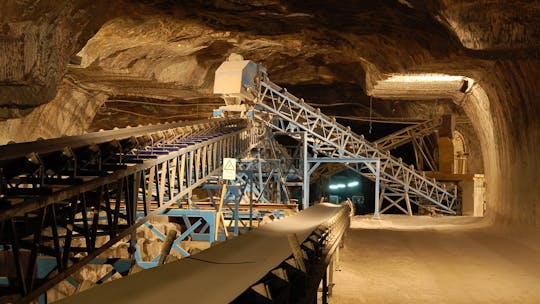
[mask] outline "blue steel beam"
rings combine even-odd
[[[162,214],[192,191],[220,173],[222,157],[235,157],[245,152],[250,146],[250,130],[245,128],[245,122],[231,120],[230,127],[221,128],[216,136],[203,136],[201,140],[195,140],[175,151],[169,151],[152,159],[147,159],[139,164],[130,165],[103,177],[92,179],[82,184],[61,189],[48,197],[38,198],[39,204],[32,204],[30,209],[16,205],[10,210],[0,210],[2,218],[12,218],[33,210],[50,206],[58,211],[75,206],[78,219],[82,213],[83,224],[81,228],[68,223],[65,231],[77,230],[73,237],[87,236],[86,249],[87,255],[74,263],[69,263],[61,268],[59,264],[46,282],[22,294],[21,302],[27,302],[38,297],[61,281],[68,278],[82,267],[90,263],[114,244],[129,236],[131,248],[135,249],[135,230],[156,215]],[[105,234],[109,235],[111,239],[99,247],[94,247],[96,237]],[[55,246],[62,256],[70,258],[69,251],[74,249]],[[99,221],[108,220],[109,225],[98,225]],[[99,213],[100,209],[108,214],[104,219]],[[203,129],[198,134],[208,133],[211,129]],[[56,239],[68,237],[60,234]],[[171,144],[181,139],[175,138]],[[73,214],[65,219],[77,216]],[[38,230],[35,235],[42,234]],[[120,218],[124,219],[122,224]],[[159,145],[164,143],[159,141]]]

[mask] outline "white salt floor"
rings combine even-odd
[[[466,217],[411,217],[396,215],[386,215],[380,220],[375,220],[368,217],[355,217],[341,252],[340,270],[334,274],[335,285],[332,296],[329,300],[330,304],[365,303],[540,303],[540,233],[510,233],[494,232],[488,228],[477,228],[483,225],[476,218]]]

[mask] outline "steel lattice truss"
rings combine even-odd
[[[433,163],[432,156],[427,152],[423,150],[424,145],[424,137],[428,136],[436,131],[440,122],[434,119],[426,121],[401,129],[375,141],[373,143],[379,150],[389,151],[406,144],[412,142],[415,149],[416,163],[418,164],[422,164],[425,158],[431,169],[435,171]],[[312,183],[321,178],[321,176],[331,176],[346,169],[345,165],[338,163],[326,163],[317,170],[311,177],[310,183]]]
[[[386,136],[373,142],[373,145],[382,150],[391,150],[396,148],[406,143],[411,142],[415,138],[420,138],[432,134],[437,128],[440,123],[438,120],[429,120],[424,122],[417,124],[401,129]]]
[[[422,198],[436,205],[443,212],[455,214],[454,207],[456,200],[456,189],[448,190],[445,185],[437,183],[434,179],[430,179],[391,155],[388,151],[383,151],[373,144],[364,139],[363,135],[358,135],[352,132],[349,127],[344,127],[333,119],[323,114],[319,110],[315,109],[268,80],[264,73],[263,80],[258,82],[258,88],[252,88],[257,94],[255,109],[259,111],[257,117],[275,130],[282,132],[306,132],[308,139],[308,144],[315,153],[329,157],[340,158],[348,157],[353,158],[375,158],[381,160],[382,197],[394,205],[404,199],[409,206],[411,201],[419,205],[418,198]],[[355,171],[374,181],[374,175],[361,165],[348,165]],[[397,195],[402,198],[394,199]]]
[[[256,117],[263,127],[254,127],[244,115],[241,119],[220,118],[202,121],[114,130],[75,137],[4,146],[0,146],[0,253],[4,260],[14,262],[0,272],[0,302],[29,302],[40,297],[59,282],[66,280],[76,287],[78,283],[71,276],[88,264],[109,265],[113,268],[96,283],[104,282],[116,273],[127,275],[135,263],[144,268],[154,267],[164,261],[166,254],[156,256],[149,262],[142,259],[136,236],[137,228],[146,226],[163,240],[171,238],[170,246],[186,257],[190,254],[180,245],[182,241],[197,234],[207,238],[210,243],[219,239],[220,228],[226,236],[228,228],[234,228],[234,234],[238,235],[240,226],[251,228],[251,221],[259,216],[256,210],[284,210],[294,205],[288,187],[302,185],[304,193],[309,193],[309,176],[324,157],[344,163],[353,170],[374,181],[380,178],[382,185],[381,197],[391,204],[386,207],[376,204],[376,214],[394,206],[411,214],[410,204],[422,198],[436,205],[441,211],[453,214],[456,194],[408,166],[385,151],[418,135],[424,136],[433,129],[433,121],[397,132],[377,145],[369,142],[271,82],[262,74],[263,80],[248,88],[256,97]],[[159,215],[182,218],[187,229],[178,236],[166,234],[151,225],[150,219]],[[277,141],[267,127],[302,141],[302,163],[293,158]],[[218,181],[224,157],[244,158],[238,162],[237,180],[225,187]],[[123,257],[103,258],[107,250],[120,243],[125,245]],[[191,197],[195,188],[207,189],[209,202],[194,202]],[[308,160],[308,144],[315,156]],[[253,200],[264,202],[263,207],[253,205]],[[398,204],[403,201],[407,204],[407,211]],[[231,220],[226,228],[224,214]],[[308,162],[318,162],[310,170]],[[309,199],[303,198],[305,208]],[[249,218],[249,227],[244,221]]]
[[[65,166],[55,172],[43,169],[48,165],[43,160],[36,165],[41,168],[13,176],[4,172],[0,218],[0,247],[7,258],[14,261],[9,270],[7,286],[2,289],[0,294],[13,296],[1,299],[10,302],[28,302],[42,295],[49,289],[65,279],[74,283],[69,277],[87,264],[109,264],[114,268],[97,282],[102,282],[116,272],[127,275],[134,262],[133,255],[136,251],[136,230],[157,215],[168,214],[182,207],[181,203],[189,193],[220,173],[222,157],[237,157],[249,150],[252,141],[250,128],[244,119],[215,119],[196,124],[128,137],[132,144],[129,149],[118,148],[118,141],[100,143],[100,153],[94,153],[95,158],[90,162],[84,161],[83,153],[89,149],[96,152],[94,143],[73,149],[74,156],[65,162]],[[129,259],[111,258],[101,258],[100,255],[120,241],[127,241],[128,247],[125,254]],[[41,160],[66,151],[48,152],[42,154]],[[104,157],[109,147],[116,147],[110,158]],[[29,183],[41,180],[40,184]],[[49,194],[44,194],[44,189],[48,189]]]

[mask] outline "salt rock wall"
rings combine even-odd
[[[53,301],[58,300],[91,287],[113,269],[111,265],[86,265],[71,277],[80,284],[77,288],[65,281],[61,282],[52,289],[48,291],[48,300]],[[160,253],[164,242],[153,232],[147,226],[142,226],[136,231],[137,241],[143,261],[150,261]],[[129,243],[127,240],[117,243],[98,257],[103,259],[110,258],[116,258],[129,259],[134,258],[128,253]],[[167,217],[156,217],[148,223],[165,235],[172,230],[177,231],[178,237],[181,233],[182,229],[180,225],[168,222]],[[190,240],[185,240],[178,244],[189,253],[192,254],[209,247],[209,244],[205,242],[193,242]],[[181,259],[183,256],[173,248],[165,261],[167,263]],[[84,239],[77,239],[72,241],[72,246],[77,247],[85,247]],[[96,247],[100,246],[110,239],[106,236],[96,238]],[[109,278],[102,283],[106,283],[122,277],[120,273],[115,273]],[[137,272],[143,269],[135,265],[131,273]],[[76,257],[82,258],[85,253],[79,253]],[[102,224],[107,224],[105,219]]]
[[[481,85],[486,94],[487,100],[481,95],[471,99],[469,105],[465,107],[470,109],[469,114],[476,128],[483,146],[484,161],[487,165],[486,170],[488,199],[492,207],[490,211],[496,223],[508,226],[535,229],[540,229],[540,179],[538,179],[538,169],[540,165],[540,109],[539,105],[540,95],[539,73],[540,61],[536,60],[500,60],[491,69],[484,71]],[[489,104],[488,114],[481,106],[482,103]]]
[[[27,114],[35,107],[51,101],[57,93],[58,88],[71,57],[83,46],[86,41],[100,26],[107,14],[98,14],[105,11],[104,1],[87,1],[83,0],[71,1],[35,1],[9,0],[0,2],[0,120],[9,118],[20,117]]]
[[[106,94],[85,89],[72,80],[67,78],[62,81],[56,94],[52,101],[39,106],[29,114],[21,118],[15,118],[9,119],[0,123],[0,144],[6,144],[11,141],[18,142],[34,141],[40,138],[52,138],[73,135],[79,135],[84,133],[89,127],[99,107],[107,98]]]
[[[466,48],[476,50],[505,50],[519,48],[529,49],[540,47],[540,24],[537,19],[540,14],[540,3],[536,1],[508,1],[500,0],[490,1],[442,0],[439,9],[439,17],[442,22],[446,23],[451,30],[455,32],[460,41]]]
[[[266,65],[272,79],[283,85],[301,88],[295,94],[302,96],[315,88],[333,90],[325,105],[351,100],[356,104],[334,108],[334,115],[364,116],[372,100],[374,111],[382,116],[400,117],[404,112],[425,117],[434,107],[403,103],[397,108],[384,101],[366,96],[377,83],[392,74],[425,73],[443,73],[470,77],[476,82],[468,94],[452,100],[471,123],[464,133],[475,131],[482,157],[476,168],[484,167],[488,188],[488,218],[506,227],[517,226],[538,230],[540,214],[538,210],[540,191],[536,172],[539,167],[540,117],[538,102],[540,59],[540,10],[538,1],[464,0],[342,1],[338,4],[322,1],[289,3],[284,1],[193,1],[182,3],[171,1],[124,1],[111,6],[114,16],[103,14],[102,2],[8,1],[0,4],[0,11],[6,12],[0,22],[0,49],[14,59],[0,64],[0,118],[11,118],[0,125],[0,142],[32,140],[36,138],[76,134],[109,126],[115,122],[137,124],[150,117],[125,115],[120,111],[149,113],[137,104],[122,107],[111,99],[154,103],[153,116],[172,116],[157,104],[211,103],[217,99],[211,94],[213,71],[232,52]],[[192,106],[175,110],[183,118],[200,118],[201,114]],[[67,64],[78,51],[81,61],[68,68]],[[369,126],[358,124],[357,132],[363,133]],[[99,20],[107,21],[102,28]],[[24,56],[15,51],[23,49]]]

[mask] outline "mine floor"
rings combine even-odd
[[[345,303],[540,303],[540,232],[516,233],[503,232],[483,227],[481,219],[468,217],[411,217],[395,215],[385,215],[379,221],[366,216],[358,216],[354,218],[340,255],[340,270],[334,274],[335,286],[329,304]]]

